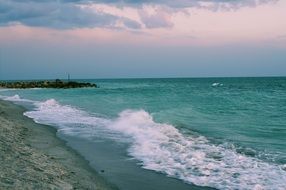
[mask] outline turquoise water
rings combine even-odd
[[[285,189],[286,185],[286,78],[232,78],[136,79],[83,80],[96,83],[101,87],[94,89],[37,89],[0,91],[2,98],[26,105],[30,110],[24,114],[40,123],[49,124],[58,128],[58,135],[66,140],[68,144],[80,152],[96,169],[106,171],[101,174],[122,189],[184,189],[208,187],[220,189]]]

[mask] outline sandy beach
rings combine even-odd
[[[34,123],[31,119],[23,116],[24,108],[5,101],[0,100],[0,185],[0,189],[98,189],[102,190],[115,189],[117,188],[108,183],[91,168],[86,160],[73,150],[66,146],[65,142],[56,137],[56,130],[51,127]]]

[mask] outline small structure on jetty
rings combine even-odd
[[[59,79],[54,80],[56,81],[48,81],[50,80],[42,81],[25,81],[7,82],[0,82],[0,88],[14,88],[18,89],[37,88],[61,88],[65,89],[72,88],[82,88],[91,87],[96,88],[97,86],[96,84],[92,83],[84,83],[73,81],[69,81],[69,80],[66,82]]]

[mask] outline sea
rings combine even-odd
[[[201,189],[282,190],[286,190],[286,77],[246,78],[201,78],[111,79],[77,80],[77,81],[96,83],[99,88],[63,89],[0,89],[0,99],[8,100],[26,107],[25,116],[32,118],[35,122],[52,126],[57,129],[57,136],[65,141],[88,161],[90,165],[111,183],[123,190],[170,190]]]

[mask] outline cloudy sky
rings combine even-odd
[[[119,0],[0,0],[0,79],[27,79],[50,78],[63,78],[69,73],[75,78],[113,78],[146,77],[194,77],[239,76],[277,76],[286,75],[286,0]]]

